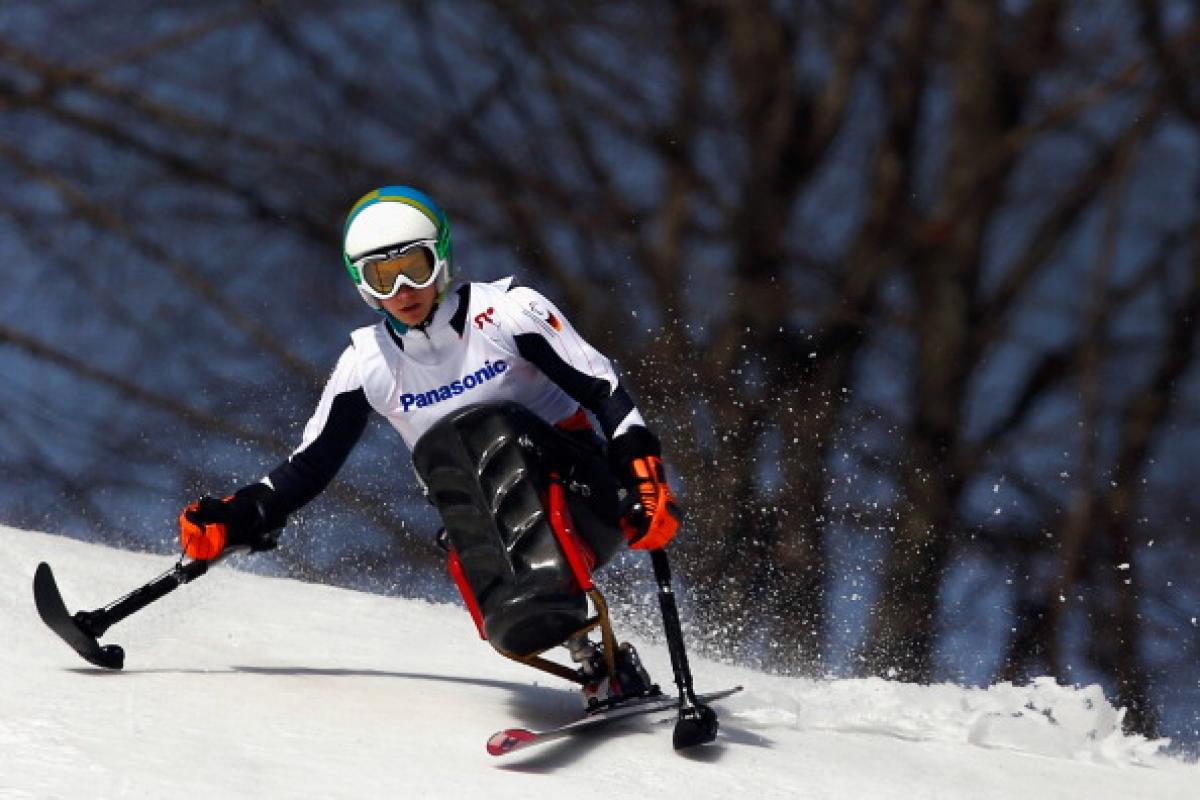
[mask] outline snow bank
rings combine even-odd
[[[1026,686],[1002,684],[980,689],[950,685],[918,686],[874,678],[812,682],[807,686],[795,685],[786,690],[749,699],[735,717],[748,727],[802,729],[876,734],[912,741],[954,742],[1100,764],[1149,766],[1163,761],[1168,739],[1153,740],[1124,734],[1120,725],[1125,712],[1112,707],[1097,685],[1080,688],[1058,685],[1053,678],[1043,677]]]

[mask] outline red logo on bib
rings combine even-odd
[[[482,330],[485,322],[494,325],[496,325],[495,321],[491,318],[494,312],[494,307],[489,307],[487,310],[474,316],[474,322],[479,329]]]

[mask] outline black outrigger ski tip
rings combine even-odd
[[[87,625],[87,612],[80,612],[73,617],[65,605],[50,566],[43,562],[37,567],[33,582],[34,599],[40,617],[47,626],[89,663],[105,669],[118,670],[123,667],[125,652],[119,645],[102,645],[98,642],[96,632]]]
[[[719,726],[717,715],[710,706],[700,703],[692,707],[681,710],[673,732],[673,746],[676,751],[712,742],[716,739]]]

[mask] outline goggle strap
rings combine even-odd
[[[360,266],[370,261],[379,260],[390,260],[405,255],[419,247],[426,249],[435,260],[439,260],[438,245],[437,240],[415,240],[404,244],[382,247],[366,253],[353,260],[351,263]]]

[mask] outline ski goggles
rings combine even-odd
[[[384,252],[371,254],[352,261],[351,265],[358,274],[360,287],[377,299],[390,299],[397,294],[403,285],[415,289],[423,289],[435,283],[442,269],[442,261],[437,258],[435,240],[421,240],[403,245]]]

